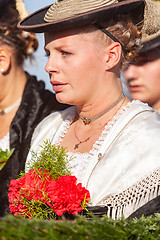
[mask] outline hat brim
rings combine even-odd
[[[18,23],[18,28],[22,30],[36,33],[51,32],[49,31],[55,32],[75,27],[80,27],[89,24],[101,21],[107,19],[116,17],[117,14],[124,14],[131,13],[135,14],[136,10],[139,10],[144,8],[144,0],[127,0],[109,5],[108,6],[97,9],[80,14],[76,15],[77,16],[67,18],[61,21],[45,22],[44,17],[51,5],[50,5],[39,10],[31,14]]]
[[[144,42],[142,47],[139,51],[139,53],[144,53],[152,50],[156,48],[160,47],[160,36],[159,36],[157,37],[156,37],[153,39],[149,41]]]

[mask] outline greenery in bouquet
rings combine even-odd
[[[59,219],[59,217],[68,214],[73,216],[85,209],[90,199],[90,195],[88,190],[83,187],[81,183],[77,183],[77,178],[74,176],[72,176],[68,168],[69,162],[67,159],[67,154],[66,149],[52,145],[49,141],[45,141],[39,154],[32,151],[32,156],[30,170],[26,173],[22,173],[19,178],[11,181],[9,187],[9,205],[11,213],[15,215],[23,216],[28,218],[55,219]]]
[[[4,152],[1,148],[0,150],[0,170],[3,168],[9,158],[12,154],[14,150],[15,149],[10,150],[10,152],[7,148]]]

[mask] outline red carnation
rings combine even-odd
[[[63,214],[67,212],[70,214],[74,215],[83,210],[83,203],[87,204],[90,198],[89,191],[83,187],[81,183],[76,184],[77,180],[75,176],[68,176],[70,175],[60,176],[57,180],[52,179],[48,173],[39,169],[37,170],[31,170],[19,179],[15,180],[11,180],[9,188],[9,195],[8,193],[9,199],[10,205],[9,205],[11,213],[14,213],[14,215],[20,215],[30,217],[34,216],[36,211],[36,206],[42,206],[42,212],[45,207],[52,209],[58,216],[62,216]]]

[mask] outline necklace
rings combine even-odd
[[[21,98],[19,98],[15,103],[8,107],[2,110],[0,108],[0,115],[2,115],[6,114],[10,112],[17,107],[18,107],[21,101]]]
[[[124,97],[125,96],[123,92],[122,92],[121,96],[110,106],[102,112],[96,116],[92,118],[83,117],[79,115],[79,119],[80,117],[85,125],[88,124],[89,124],[102,116],[116,106]]]
[[[78,148],[80,144],[87,142],[94,134],[88,137],[84,140],[83,141],[79,140],[79,139],[76,133],[76,126],[75,124],[74,131],[76,137],[79,142],[76,144],[75,143],[74,150]]]
[[[76,135],[76,132],[75,135],[77,139],[79,142],[80,143],[75,144],[74,149],[74,150],[78,148],[81,143],[84,143],[88,141],[91,137],[91,136],[87,138],[83,141],[80,141]]]
[[[87,142],[94,134],[93,134],[85,139],[86,140],[81,141],[81,139],[80,141],[76,133],[76,126],[75,124],[74,131],[75,135],[78,141],[79,141],[76,145],[75,143],[74,150],[78,148],[80,144]],[[117,114],[117,113],[122,106],[125,100],[124,95],[123,93],[123,98],[124,98],[121,105],[120,106],[114,115]],[[108,122],[104,124],[103,127],[100,128],[102,128],[107,125]]]

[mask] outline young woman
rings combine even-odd
[[[132,99],[137,99],[149,104],[152,107],[160,113],[160,58],[160,36],[156,36],[151,40],[145,41],[142,48],[139,52],[138,54],[133,61],[132,61],[124,72],[124,74],[130,94]]]
[[[33,134],[32,143],[32,149],[38,150],[45,139],[50,139],[52,143],[68,148],[68,158],[72,157],[70,163],[72,172],[85,187],[90,191],[91,197],[90,206],[105,206],[107,215],[114,218],[123,216],[127,217],[138,208],[154,197],[160,194],[159,187],[159,161],[160,117],[149,107],[139,101],[131,101],[123,95],[120,77],[120,71],[127,61],[131,59],[138,48],[137,41],[141,34],[138,22],[142,20],[144,12],[144,2],[140,0],[128,0],[119,2],[94,0],[80,0],[69,1],[58,1],[50,6],[38,11],[24,19],[19,25],[20,29],[36,32],[45,32],[45,50],[48,57],[48,61],[45,69],[50,74],[50,80],[59,102],[75,106],[61,112],[52,113],[40,123]],[[28,163],[31,157],[29,153],[27,160]]]

